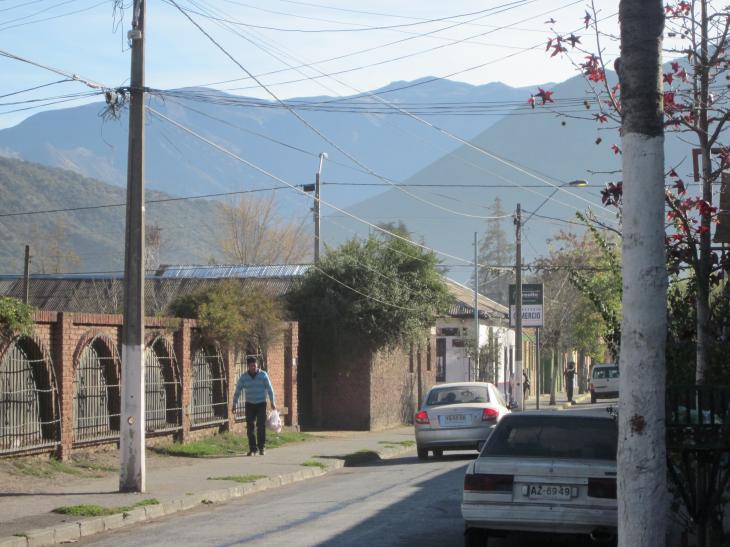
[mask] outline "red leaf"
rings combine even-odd
[[[614,143],[611,147],[611,148],[615,155],[621,154],[621,149],[615,144]]]
[[[591,15],[586,11],[585,14],[584,19],[585,29],[588,29],[590,22],[592,19]]]

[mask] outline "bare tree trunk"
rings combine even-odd
[[[556,405],[556,385],[557,377],[556,372],[557,366],[557,362],[556,350],[552,348],[551,353],[550,383],[550,394],[549,405]]]
[[[699,264],[695,273],[696,285],[696,384],[704,384],[707,379],[707,371],[709,362],[708,353],[710,342],[709,324],[710,320],[710,307],[709,302],[710,292],[711,248],[710,228],[711,222],[711,214],[708,209],[701,217],[701,225],[705,230],[699,237]],[[702,163],[703,200],[710,204],[712,203],[712,169],[710,155],[708,109],[710,92],[709,88],[708,33],[707,0],[701,0],[700,43],[700,62],[696,63],[696,70],[700,70],[699,125],[698,133]]]
[[[665,428],[664,410],[665,382],[666,296],[667,278],[664,239],[664,153],[661,56],[664,19],[661,0],[621,0],[619,11],[621,30],[621,57],[616,66],[621,85],[623,172],[623,313],[620,354],[621,373],[620,382],[618,470],[618,519],[619,545],[623,547],[665,546],[667,502]]]

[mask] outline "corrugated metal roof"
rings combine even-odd
[[[193,278],[204,279],[227,278],[261,278],[284,277],[297,277],[303,275],[310,269],[310,265],[301,264],[295,265],[284,264],[280,265],[218,265],[212,266],[190,265],[162,265],[155,274],[156,277],[167,278]]]
[[[283,296],[290,290],[295,280],[310,269],[311,265],[241,265],[213,266],[178,265],[161,267],[154,275],[148,276],[145,282],[145,314],[150,315],[165,313],[172,301],[181,296],[190,294],[204,287],[219,283],[226,279],[240,279],[245,287],[264,291],[274,296]],[[124,281],[119,275],[57,275],[32,276],[30,286],[30,303],[41,310],[98,313],[122,313]],[[448,290],[455,299],[447,314],[453,317],[473,317],[473,290],[453,280],[445,278]],[[479,314],[482,319],[502,320],[507,318],[507,308],[483,295],[479,295]],[[0,279],[0,295],[22,298],[23,294],[22,277],[3,275]]]
[[[474,290],[447,277],[445,280],[451,295],[455,298],[456,302],[452,305],[449,311],[449,315],[453,317],[473,317],[474,311]],[[503,320],[508,318],[508,308],[505,306],[481,294],[478,294],[478,300],[479,314],[480,318],[487,319]]]

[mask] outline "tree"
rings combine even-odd
[[[730,116],[726,83],[730,70],[730,59],[727,54],[730,31],[730,14],[724,5],[714,5],[707,0],[693,2],[674,0],[664,5],[668,42],[667,51],[676,57],[661,72],[664,126],[688,144],[685,165],[693,165],[695,177],[702,182],[700,195],[692,196],[678,172],[679,164],[668,168],[665,199],[668,210],[669,231],[666,244],[671,273],[678,274],[686,270],[697,279],[694,292],[695,322],[695,382],[701,385],[707,381],[716,338],[712,337],[711,308],[711,292],[729,268],[711,248],[711,226],[717,222],[717,207],[713,206],[712,186],[730,164],[730,148],[722,141]],[[599,28],[599,14],[592,2],[592,11],[586,13],[585,27],[592,30],[597,38],[594,52],[586,49],[575,35],[556,34],[547,41],[551,56],[568,56],[585,76],[592,100],[585,100],[586,109],[598,111],[586,114],[601,125],[620,120],[624,106],[622,83],[611,85],[602,40],[611,37]],[[621,182],[607,186],[604,202],[617,203],[622,190]],[[543,103],[554,102],[552,95],[547,97],[540,91],[529,99],[534,106],[538,97]],[[611,148],[615,154],[622,154],[622,148],[614,143]],[[579,60],[573,58],[574,51],[583,57]]]
[[[311,257],[312,239],[303,220],[299,222],[281,219],[277,214],[275,208],[275,195],[264,198],[257,198],[249,196],[241,196],[235,205],[222,204],[221,214],[223,233],[219,243],[221,255],[227,260],[237,264],[265,264],[298,263]]]
[[[487,226],[485,232],[479,242],[478,262],[485,266],[479,270],[479,292],[500,303],[507,305],[509,287],[511,280],[511,270],[496,269],[490,267],[512,265],[515,260],[515,244],[513,238],[509,237],[504,229],[504,222],[509,216],[502,207],[501,199],[496,197],[490,209],[489,216],[494,218],[486,220]],[[474,286],[474,276],[472,273],[471,282]]]
[[[42,274],[56,274],[77,271],[81,265],[81,259],[73,250],[69,244],[65,221],[59,218],[55,222],[55,226],[51,233],[40,235],[34,227],[32,234],[33,242],[31,246],[32,262],[35,271]]]
[[[240,280],[230,279],[179,297],[170,304],[169,310],[171,314],[177,317],[196,319],[201,328],[203,337],[210,341],[225,343],[238,350],[258,354],[265,354],[269,345],[280,331],[283,315],[283,305],[278,299],[255,287],[251,287]]]
[[[0,297],[0,348],[16,336],[21,335],[28,335],[32,332],[33,324],[33,317],[32,319],[33,308],[17,299],[9,297]]]
[[[446,313],[452,300],[442,277],[436,269],[438,262],[434,254],[399,238],[370,236],[367,240],[353,239],[323,256],[317,266],[310,269],[290,293],[289,302],[295,317],[305,320],[315,342],[329,343],[333,340],[359,342],[372,351],[422,341],[427,328],[432,326],[438,316]]]

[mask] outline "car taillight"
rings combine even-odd
[[[479,474],[466,474],[464,481],[464,490],[473,491],[512,492],[513,482],[513,475]]]
[[[428,415],[426,411],[419,411],[415,416],[415,422],[418,424],[430,424],[430,421]]]
[[[617,498],[617,490],[616,479],[610,478],[589,478],[588,483],[588,497],[600,498],[615,499]]]
[[[490,421],[498,419],[499,413],[497,410],[491,408],[484,408],[483,410],[482,417],[482,421]]]

